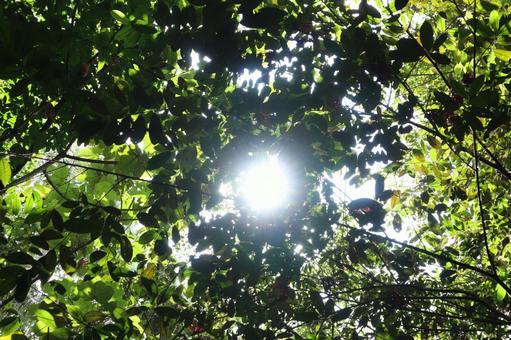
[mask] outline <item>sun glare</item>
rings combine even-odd
[[[241,173],[240,180],[241,188],[241,192],[244,198],[251,209],[258,211],[268,211],[282,206],[288,197],[289,189],[288,177],[285,170],[276,158],[271,158],[265,161],[257,163],[245,171]]]

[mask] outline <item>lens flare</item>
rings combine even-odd
[[[256,164],[245,171],[241,175],[241,191],[244,198],[251,209],[258,211],[268,211],[282,206],[286,201],[289,191],[289,186],[288,177],[285,170],[281,165],[276,158],[271,158],[267,160]]]

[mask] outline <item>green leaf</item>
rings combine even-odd
[[[511,59],[511,51],[506,50],[502,49],[495,49],[494,52],[496,57],[502,60],[507,62],[508,61]]]
[[[0,335],[3,337],[8,337],[18,330],[20,326],[20,321],[18,317],[16,316],[9,316],[7,317],[6,317],[0,321]]]
[[[179,242],[181,237],[180,234],[179,230],[176,225],[172,229],[172,239],[174,243],[178,243]]]
[[[146,123],[143,115],[141,114],[140,114],[133,124],[132,129],[132,131],[130,137],[132,142],[135,144],[141,142],[146,132]]]
[[[319,313],[323,313],[324,309],[324,305],[323,300],[319,292],[315,291],[312,291],[310,295],[311,297],[311,301],[312,303]]]
[[[46,331],[50,332],[54,330],[56,326],[55,320],[52,314],[46,310],[42,309],[37,309],[34,313],[38,321],[43,327],[38,327],[43,331],[47,332]]]
[[[154,250],[155,254],[161,257],[165,257],[169,255],[170,254],[172,249],[171,249],[169,245],[169,240],[166,238],[164,238],[160,240],[156,240],[154,246]]]
[[[451,62],[450,58],[445,54],[436,53],[432,53],[431,56],[436,63],[442,65],[449,65]]]
[[[24,93],[27,88],[30,83],[30,78],[25,78],[19,81],[10,89],[9,94],[12,98],[14,98]]]
[[[163,131],[163,127],[161,123],[160,119],[156,114],[152,114],[150,119],[149,128],[149,134],[151,142],[151,143],[155,145],[160,143],[165,145],[166,141],[165,136]]]
[[[90,311],[86,313],[85,312],[84,318],[87,323],[92,323],[97,322],[100,320],[104,319],[106,315],[103,312],[99,311]]]
[[[150,159],[149,160],[147,164],[147,170],[153,170],[157,169],[161,167],[172,157],[172,153],[169,151],[165,151],[154,156]]]
[[[503,301],[507,294],[506,290],[501,285],[497,283],[495,292],[497,300],[499,301]]]
[[[107,255],[108,254],[104,251],[100,250],[95,250],[97,251],[92,252],[89,257],[91,263],[92,262],[96,262],[98,261]]]
[[[370,5],[366,5],[365,9],[367,14],[372,17],[379,18],[381,18],[381,15],[378,10],[374,7]]]
[[[464,112],[463,115],[463,117],[472,128],[476,130],[483,130],[484,127],[483,126],[482,122],[471,112]]]
[[[429,50],[433,47],[434,35],[433,28],[429,22],[428,21],[424,21],[420,29],[420,38],[422,45],[425,49]]]
[[[157,30],[152,26],[148,25],[134,24],[133,27],[135,30],[141,33],[146,34],[153,34],[157,32]]]
[[[445,109],[449,111],[453,111],[459,108],[459,104],[450,96],[444,93],[439,91],[435,91],[434,94],[435,98],[442,104]]]
[[[405,62],[411,62],[419,60],[424,54],[424,50],[418,43],[415,39],[403,38],[397,41],[397,59],[401,60]]]
[[[352,309],[350,308],[344,308],[337,311],[333,314],[331,318],[333,322],[336,322],[341,321],[346,319],[351,315]]]
[[[499,9],[500,7],[500,5],[499,4],[492,1],[485,0],[481,0],[480,3],[483,8],[488,11],[494,10],[495,9]]]
[[[11,169],[8,158],[3,158],[1,159],[0,160],[0,181],[5,187],[10,182],[11,178]]]
[[[295,314],[295,318],[297,321],[308,322],[315,321],[318,316],[319,315],[315,312],[311,311],[297,311]]]
[[[19,264],[33,264],[35,260],[29,255],[27,253],[23,252],[16,252],[9,254],[6,256],[6,260],[12,263]]]
[[[498,10],[492,10],[489,16],[489,25],[493,30],[493,31],[497,32],[499,28],[499,25],[500,15]]]
[[[179,310],[175,308],[168,306],[161,306],[155,308],[156,313],[161,317],[166,317],[171,319],[175,319],[179,318],[180,314]]]
[[[268,29],[275,28],[282,20],[286,14],[286,12],[274,7],[262,7],[258,12],[254,14],[250,13],[244,13],[242,22],[241,23],[245,26],[253,28],[257,28]]]
[[[470,103],[475,107],[482,107],[493,106],[493,107],[497,105],[499,101],[499,92],[496,90],[484,90],[478,94],[474,97],[471,98]]]
[[[90,220],[79,218],[72,218],[65,222],[63,226],[66,230],[79,234],[95,234],[103,228],[102,223],[98,220]]]
[[[123,24],[128,25],[130,24],[129,20],[124,13],[119,10],[114,9],[114,10],[111,11],[111,16]]]
[[[443,33],[439,36],[438,36],[434,43],[433,42],[432,50],[438,50],[446,41],[448,37],[448,35],[447,33]]]
[[[138,242],[141,244],[147,244],[159,237],[159,233],[155,230],[148,230],[141,235]]]
[[[30,289],[32,283],[31,278],[30,271],[27,270],[18,278],[16,287],[14,295],[15,300],[18,302],[23,302],[26,298]]]
[[[158,223],[156,219],[151,215],[147,213],[142,212],[136,215],[139,222],[148,227],[158,227]]]
[[[396,9],[396,10],[400,10],[404,8],[408,3],[409,0],[396,0],[394,4]]]
[[[95,299],[102,304],[106,304],[114,294],[114,289],[110,286],[106,285],[105,283],[100,281],[101,282],[96,282],[92,287],[92,291],[91,291],[94,298]]]
[[[130,241],[129,240],[126,236],[122,236],[120,239],[121,251],[121,255],[126,262],[130,262],[133,256],[133,248]]]

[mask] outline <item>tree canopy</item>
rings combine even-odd
[[[354,339],[505,338],[511,331],[510,207],[511,159],[510,111],[511,69],[511,4],[505,0],[359,0],[198,0],[116,1],[6,0],[0,3],[0,216],[0,335],[8,339],[176,339],[180,338],[221,339]],[[273,156],[285,167],[290,191],[280,206],[270,211],[254,210],[241,195],[239,176],[248,165]],[[375,193],[353,200],[345,190],[346,182],[357,185],[373,180]]]

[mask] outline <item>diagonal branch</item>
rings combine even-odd
[[[473,149],[475,161],[475,172],[477,189],[477,193],[479,209],[481,222],[483,230],[484,241],[486,252],[493,272],[497,277],[497,271],[496,266],[494,262],[493,256],[489,248],[486,221],[484,215],[480,182],[479,169],[478,155],[477,146],[476,133],[472,128],[473,138]]]
[[[416,252],[421,253],[428,256],[445,262],[449,262],[458,267],[476,272],[483,276],[484,276],[501,285],[507,293],[511,295],[511,288],[498,276],[494,273],[485,270],[467,263],[461,262],[450,257],[442,254],[435,253],[426,249],[420,248],[397,240],[384,236],[379,235],[362,229],[353,227],[347,224],[341,223],[339,225],[366,235],[375,240],[378,240],[393,243],[412,250]]]
[[[14,180],[7,184],[4,188],[0,190],[0,194],[5,193],[9,188],[14,187],[27,181],[31,179],[38,174],[42,173],[50,166],[54,163],[59,161],[66,153],[71,147],[72,143],[69,143],[64,150],[52,159],[44,159],[47,161],[35,169],[24,175]]]

